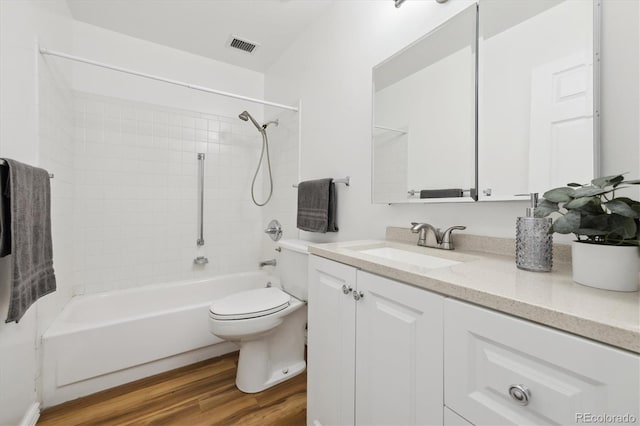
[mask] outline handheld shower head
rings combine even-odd
[[[251,120],[251,121],[258,130],[262,133],[264,130],[261,125],[257,123],[257,122],[247,111],[243,111],[240,115],[239,113],[239,118],[244,121],[246,121]]]

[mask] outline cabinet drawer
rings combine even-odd
[[[445,404],[475,425],[522,424],[584,424],[588,415],[631,416],[639,419],[640,383],[640,356],[562,332],[448,298],[445,302],[445,357]]]
[[[473,425],[447,407],[445,405],[444,410],[444,426],[473,426]]]

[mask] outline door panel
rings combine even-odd
[[[356,282],[356,268],[310,255],[309,268],[308,341],[308,393],[307,424],[312,425],[350,425],[354,423],[355,361],[355,311],[352,293],[344,294],[342,287],[355,288]]]
[[[364,295],[356,304],[357,319],[356,338],[356,424],[442,424],[442,301],[441,296],[365,272],[357,271],[358,291]]]

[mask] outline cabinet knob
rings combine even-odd
[[[528,405],[531,395],[529,390],[526,386],[522,385],[511,385],[509,388],[509,394],[514,401],[519,404],[523,406]]]
[[[361,292],[354,292],[353,295],[354,299],[357,301],[363,298],[364,298],[364,294]]]
[[[343,285],[342,288],[343,293],[346,295],[348,295],[352,290],[352,289],[349,285],[349,287],[345,285]]]

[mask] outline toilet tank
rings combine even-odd
[[[290,240],[284,239],[277,242],[281,250],[277,256],[277,264],[276,269],[279,275],[282,288],[299,299],[307,301],[308,287],[308,250],[309,242],[301,240]]]

